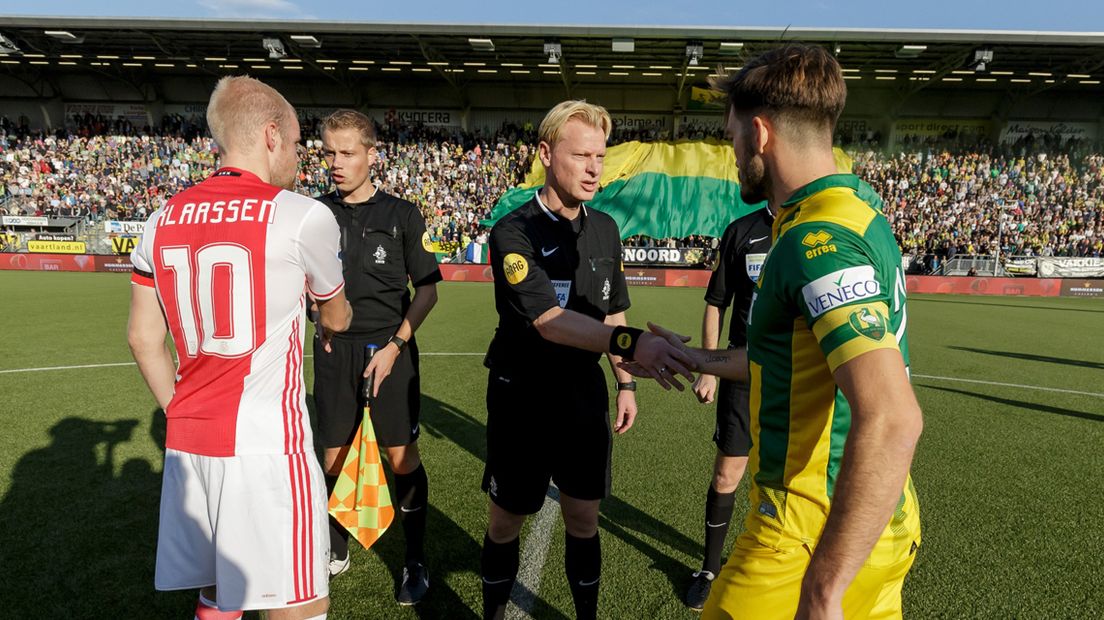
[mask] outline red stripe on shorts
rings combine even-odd
[[[292,564],[295,596],[295,600],[299,600],[302,596],[301,586],[301,578],[299,572],[300,561],[299,558],[299,547],[297,540],[299,529],[299,503],[295,461],[295,455],[288,455],[289,479],[289,484],[291,489],[293,509],[292,540],[293,560]],[[295,601],[289,601],[290,604]]]
[[[303,465],[306,475],[306,480],[307,484],[306,493],[307,500],[308,542],[307,565],[306,563],[307,575],[309,580],[307,592],[309,596],[313,598],[316,594],[315,583],[315,574],[314,565],[315,557],[313,543],[313,493],[310,476],[310,471],[308,466],[306,454],[302,454]]]

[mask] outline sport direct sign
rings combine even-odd
[[[802,290],[805,302],[812,317],[816,318],[836,307],[877,296],[881,293],[880,284],[875,278],[875,271],[871,265],[847,268],[825,275],[805,285]]]

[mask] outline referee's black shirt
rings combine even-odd
[[[393,334],[402,322],[411,301],[408,280],[416,287],[441,281],[442,277],[434,255],[425,246],[428,242],[424,218],[414,204],[378,190],[371,198],[361,203],[346,203],[337,192],[319,198],[333,213],[340,227],[345,293],[353,309],[353,321],[348,331],[334,335],[339,338],[357,338],[374,337]]]
[[[535,197],[497,222],[490,234],[490,256],[499,324],[484,363],[490,368],[532,371],[556,371],[548,379],[557,385],[564,372],[571,372],[573,363],[598,361],[600,354],[554,343],[543,339],[532,324],[538,317],[557,305],[601,321],[607,316],[628,310],[630,303],[622,266],[620,236],[616,223],[608,215],[583,206],[578,217],[572,222],[552,213]]]
[[[716,269],[711,275],[705,298],[708,304],[725,309],[735,300],[735,307],[730,319],[729,342],[732,347],[743,347],[747,344],[746,327],[752,297],[761,268],[771,245],[773,217],[765,207],[732,222],[723,234],[719,249],[719,257]]]

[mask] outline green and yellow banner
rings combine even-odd
[[[718,91],[711,88],[707,88],[692,86],[691,88],[688,108],[694,110],[708,109],[711,110],[725,110],[727,102],[727,95],[723,92]]]
[[[643,234],[658,239],[696,235],[719,237],[730,222],[763,207],[766,203],[746,204],[741,197],[732,145],[718,140],[645,143],[630,142],[611,147],[607,150],[599,193],[586,206],[608,213],[618,224],[622,238]],[[522,184],[506,192],[498,201],[485,225],[489,226],[530,199],[545,183],[545,171],[539,160],[535,159],[531,170]],[[852,164],[851,158],[836,148],[837,166],[841,172],[850,172]]]

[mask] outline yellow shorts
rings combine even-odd
[[[798,607],[801,584],[812,555],[810,547],[797,541],[793,544],[773,547],[761,544],[751,532],[745,530],[737,539],[729,559],[714,582],[702,615],[703,620],[753,619],[758,620],[781,619],[792,620]],[[845,618],[902,619],[901,595],[904,579],[915,558],[915,553],[910,552],[905,559],[887,566],[864,565],[845,594],[843,608]]]

